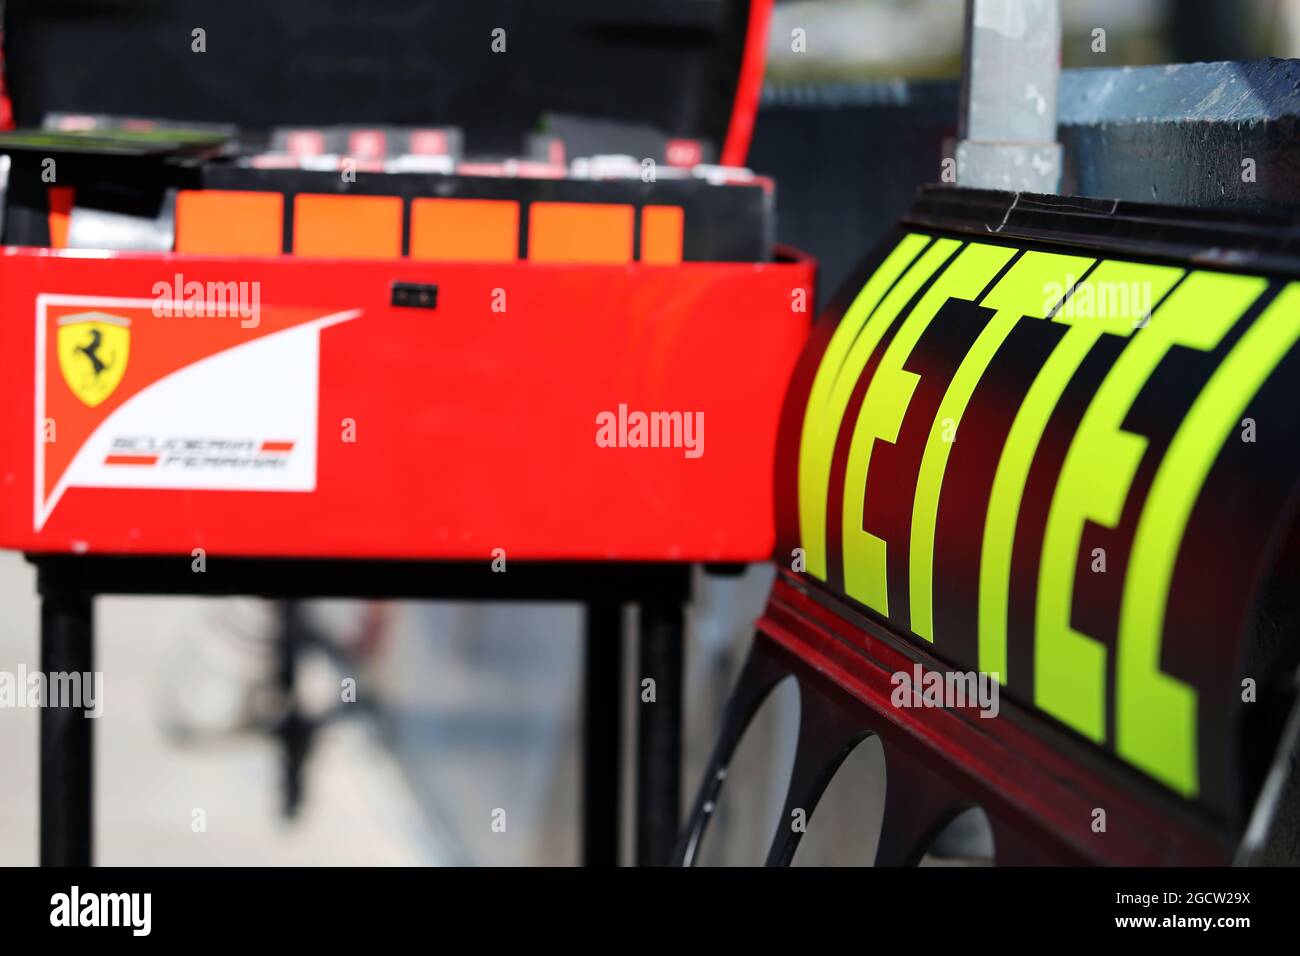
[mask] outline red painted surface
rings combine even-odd
[[[96,259],[43,250],[9,248],[0,257],[0,398],[0,546],[28,551],[189,554],[197,546],[216,554],[480,559],[497,547],[520,559],[762,560],[773,547],[773,459],[780,404],[807,330],[807,314],[791,312],[791,290],[813,284],[811,263],[590,266],[115,254]],[[263,309],[307,309],[313,316],[360,308],[361,317],[320,331],[317,487],[311,492],[221,491],[69,488],[38,533],[32,520],[35,420],[35,301],[38,293],[149,298],[155,284],[179,273],[189,282],[259,282]],[[633,410],[704,413],[704,455],[689,459],[681,448],[601,448],[596,442],[598,412],[618,412],[620,403]],[[393,281],[437,284],[437,309],[394,308],[389,303]],[[267,330],[240,330],[238,318],[178,318],[167,320],[199,330],[204,323],[231,323],[235,340]],[[356,442],[342,441],[344,419],[355,421]],[[55,370],[50,388],[65,388]]]
[[[761,96],[763,75],[765,70],[767,36],[774,0],[751,0],[745,40],[745,46],[729,125],[720,160],[722,165],[744,166],[748,152]]]

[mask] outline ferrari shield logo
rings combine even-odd
[[[62,317],[58,322],[57,341],[58,361],[64,380],[77,398],[89,407],[98,406],[110,396],[122,380],[129,357],[130,320],[101,312],[86,312]]]

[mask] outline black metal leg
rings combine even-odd
[[[584,738],[582,794],[582,863],[587,866],[613,867],[619,864],[621,774],[623,655],[622,609],[620,604],[594,601],[586,603],[583,730]]]
[[[767,857],[766,866],[790,866],[804,830],[794,828],[794,812],[800,810],[806,825],[830,782],[843,761],[867,733],[860,721],[839,705],[834,698],[801,679],[800,684],[801,715],[796,756],[781,817]]]
[[[682,729],[684,705],[684,620],[682,604],[671,600],[643,602],[640,607],[640,665],[638,685],[638,720],[636,858],[638,865],[660,866],[670,864],[677,839],[680,816]],[[654,680],[654,701],[649,703],[644,682],[648,678]]]
[[[885,737],[887,767],[885,807],[874,866],[915,866],[919,864],[934,838],[953,817],[970,802],[964,800],[938,775],[931,771],[899,746],[890,746],[890,738]]]
[[[88,866],[92,864],[93,744],[93,719],[86,717],[84,701],[46,700],[40,714],[40,864],[44,866]],[[41,668],[48,679],[57,674],[81,674],[83,681],[93,675],[93,597],[78,593],[49,593],[43,597],[41,613]]]
[[[311,744],[314,727],[302,711],[297,696],[296,681],[300,651],[306,641],[305,622],[301,602],[283,601],[279,608],[278,631],[276,635],[276,680],[284,708],[276,730],[282,746],[283,772],[282,815],[287,819],[296,819],[302,806],[304,770]]]

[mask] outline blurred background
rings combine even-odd
[[[773,82],[846,81],[889,78],[952,79],[959,73],[962,38],[961,0],[794,0],[777,4],[769,46],[768,78]],[[1300,5],[1292,0],[1063,0],[1062,67],[1068,68],[1294,56],[1300,36]],[[803,27],[809,38],[806,53],[795,53],[789,42],[790,30]],[[1093,31],[1106,30],[1106,49],[1095,49]]]
[[[96,603],[97,665],[104,672],[105,715],[96,730],[97,860],[102,864],[572,864],[577,863],[582,618],[576,606],[326,602],[287,606],[254,600],[101,598]],[[810,0],[778,4],[771,28],[768,77],[749,165],[778,181],[778,237],[820,257],[822,301],[908,204],[916,184],[935,178],[955,129],[962,32],[961,0]],[[1300,55],[1300,0],[1064,0],[1067,69]],[[758,566],[735,578],[698,575],[689,618],[685,800],[688,804],[773,572]],[[769,698],[740,751],[702,854],[704,863],[759,863],[783,798],[797,727],[797,690],[784,685]],[[865,864],[872,858],[883,783],[881,756],[870,741],[852,755],[820,806],[794,862]],[[0,864],[33,864],[37,853],[37,711],[0,708]],[[0,554],[0,671],[38,667],[34,570],[18,555]],[[284,699],[281,631],[289,621],[295,632],[296,695]],[[357,703],[338,705],[340,682],[356,680]],[[637,700],[627,693],[629,748]]]

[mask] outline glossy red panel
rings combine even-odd
[[[4,349],[0,353],[0,389],[7,412],[0,420],[0,546],[25,550],[188,554],[198,546],[216,554],[486,558],[495,547],[521,559],[757,560],[769,556],[773,545],[772,475],[778,412],[807,328],[807,314],[791,312],[792,289],[812,286],[811,264],[685,264],[677,267],[491,264],[125,254],[96,258],[8,248],[0,261]],[[268,424],[247,430],[246,458],[265,469],[314,451],[313,491],[67,486],[36,529],[35,461],[45,453],[37,407],[37,298],[42,292],[92,304],[45,307],[45,395],[51,407],[69,407],[76,397],[60,373],[57,321],[85,321],[86,310],[134,318],[121,388],[144,389],[117,411],[158,385],[137,380],[145,368],[162,376],[174,364],[203,378],[206,400],[179,402],[173,415],[220,422],[227,406]],[[169,293],[179,299],[193,285],[244,289],[264,316],[257,326],[238,316],[154,315],[148,304]],[[634,413],[681,413],[704,426],[674,447],[635,447]],[[315,431],[304,440],[280,427],[281,407],[315,398]],[[435,308],[392,306],[393,282],[437,286]],[[268,357],[255,371],[225,372],[216,360],[259,342]],[[111,481],[128,482],[169,458],[150,466],[91,463]],[[287,366],[312,363],[312,334],[319,346],[315,396],[305,395],[302,376]],[[119,439],[112,456],[157,454],[155,445]],[[68,363],[81,363],[88,339],[69,341]],[[53,422],[57,440],[78,441],[77,435]],[[601,421],[615,423],[602,444],[597,441]],[[81,416],[114,407],[112,396]]]

